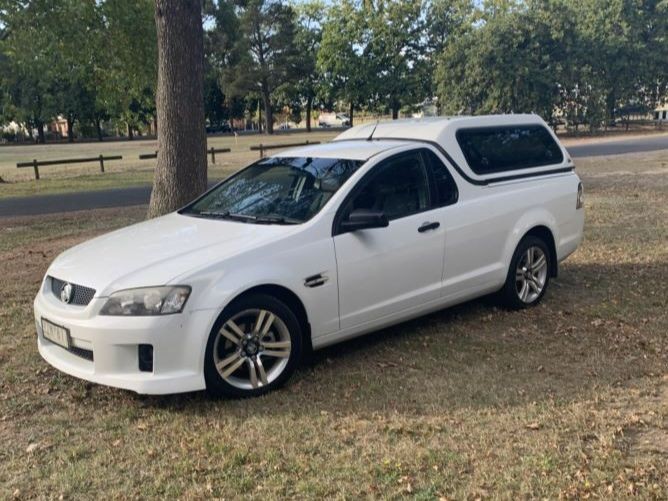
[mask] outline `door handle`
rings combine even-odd
[[[425,222],[418,228],[418,232],[422,233],[428,231],[436,229],[441,226],[439,222]]]

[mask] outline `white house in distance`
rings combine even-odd
[[[668,104],[665,104],[665,105],[657,107],[654,111],[654,118],[657,122],[668,123]]]

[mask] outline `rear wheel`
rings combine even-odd
[[[224,310],[210,334],[205,355],[205,377],[207,389],[211,394],[237,397],[256,396],[272,390],[283,384],[295,370],[302,350],[302,334],[299,322],[294,314],[284,303],[268,295],[258,294],[248,296],[234,302]]]
[[[500,291],[502,300],[506,306],[512,309],[520,309],[530,307],[539,303],[544,295],[548,286],[550,277],[549,271],[552,264],[549,250],[546,243],[538,237],[528,236],[522,239],[518,245],[512,259],[504,288]]]

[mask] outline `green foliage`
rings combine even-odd
[[[393,118],[397,118],[400,107],[422,101],[429,91],[428,62],[425,57],[426,48],[423,37],[427,22],[423,15],[423,5],[421,0],[379,0],[373,8],[367,7],[365,11],[369,23],[370,33],[368,52],[372,63],[373,79],[379,99],[392,111]]]
[[[441,113],[536,112],[554,123],[563,120],[570,126],[601,127],[634,110],[648,110],[666,98],[668,85],[668,0],[343,0],[337,3],[318,0],[290,3],[285,0],[204,0],[205,52],[205,109],[209,123],[262,113],[271,131],[274,111],[287,108],[295,120],[319,105],[329,109],[339,104],[381,112],[409,110],[427,98],[437,97]],[[39,130],[57,116],[65,117],[78,132],[98,130],[102,122],[110,120],[131,131],[154,121],[157,56],[153,0],[0,0],[0,118],[5,122],[13,120]]]
[[[40,133],[44,124],[59,115],[65,117],[72,127],[76,121],[99,122],[112,116],[123,116],[127,122],[133,124],[153,114],[156,66],[155,31],[153,20],[153,6],[151,0],[108,0],[101,2],[90,0],[64,0],[56,2],[45,0],[32,0],[25,2],[4,1],[0,9],[0,22],[4,27],[1,49],[3,104],[3,119],[17,121],[37,128]]]
[[[555,121],[561,116],[571,125],[587,124],[592,129],[609,123],[619,115],[621,109],[641,105],[644,109],[651,108],[665,95],[668,55],[666,2],[635,0],[527,0],[521,1],[489,1],[484,3],[466,29],[457,31],[457,36],[445,38],[438,58],[436,78],[438,93],[444,110],[450,113],[537,112],[547,119]]]
[[[328,96],[344,100],[350,103],[351,111],[355,105],[374,102],[375,98],[373,91],[375,86],[371,57],[368,50],[370,35],[369,23],[364,9],[360,7],[350,0],[345,0],[330,7],[323,29],[321,47],[318,53],[317,65],[322,77],[322,92]]]
[[[266,130],[271,133],[273,129],[273,108],[272,97],[275,92],[279,92],[285,87],[293,84],[298,80],[297,67],[299,59],[295,44],[296,16],[294,9],[289,5],[276,1],[255,0],[233,3],[223,0],[219,0],[217,10],[221,13],[214,17],[222,22],[216,25],[215,30],[222,32],[216,35],[225,40],[226,54],[218,54],[217,59],[220,63],[225,88],[231,96],[244,96],[251,92],[257,92],[261,98],[265,113]]]

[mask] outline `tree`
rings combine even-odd
[[[201,0],[155,0],[155,18],[158,46],[158,67],[157,110],[160,121],[158,136],[158,155],[149,209],[149,217],[159,216],[183,206],[203,192],[207,184],[206,136],[204,126],[203,69],[204,62]]]
[[[300,5],[298,10],[299,20],[295,40],[299,61],[300,77],[296,85],[296,91],[306,100],[306,130],[311,133],[311,125],[313,104],[318,92],[320,84],[320,75],[317,70],[317,57],[322,39],[322,22],[326,9],[324,3],[320,0],[313,0]]]
[[[230,34],[227,38],[233,42],[233,48],[224,72],[226,87],[232,95],[244,95],[250,92],[258,92],[261,98],[264,111],[265,129],[268,134],[273,134],[273,111],[272,94],[282,86],[293,84],[298,79],[297,54],[295,43],[295,10],[290,6],[277,1],[249,0],[240,3],[236,10],[239,23],[235,26],[227,26],[231,30],[238,30],[237,34]],[[230,10],[221,0],[221,7]]]
[[[219,2],[206,2],[204,11],[208,23],[214,27],[204,32],[205,69],[205,111],[206,117],[210,124],[219,124],[224,120],[231,118],[234,112],[238,112],[238,96],[227,96],[224,87],[224,70],[232,66],[233,49],[240,35],[239,22],[232,3],[224,0]]]
[[[523,3],[500,1],[486,3],[478,21],[455,37],[446,42],[438,62],[437,76],[439,97],[444,110],[449,113],[485,113],[536,112],[548,120],[552,117],[559,98],[559,83],[566,59],[564,49],[569,22],[561,1],[531,1]]]
[[[37,140],[41,143],[45,142],[44,126],[57,112],[57,99],[54,84],[58,77],[54,62],[54,52],[50,46],[53,25],[50,15],[53,7],[49,2],[38,1],[23,5],[12,2],[5,2],[0,12],[0,24],[5,28],[2,43],[4,70],[0,76],[5,96],[5,118],[26,124],[31,137],[33,128],[37,129]]]
[[[154,20],[154,7],[153,0],[105,0],[100,6],[104,29],[99,50],[102,62],[99,71],[95,71],[95,84],[98,91],[96,102],[97,108],[105,111],[111,116],[119,119],[127,128],[129,138],[132,138],[135,129],[139,126],[155,119],[155,93],[157,77],[157,53],[156,24]]]
[[[427,48],[423,35],[426,25],[422,12],[422,0],[379,0],[374,7],[366,9],[371,34],[368,51],[372,64],[377,93],[391,111],[393,119],[397,119],[400,107],[422,101],[426,96],[430,86],[427,68],[426,53]]]
[[[324,93],[349,102],[349,110],[350,126],[354,121],[354,108],[365,102],[375,102],[377,96],[372,93],[376,87],[374,79],[373,69],[368,51],[370,33],[366,15],[364,10],[358,7],[350,0],[346,0],[331,7],[324,23],[321,47],[318,53],[317,66],[322,75]]]

